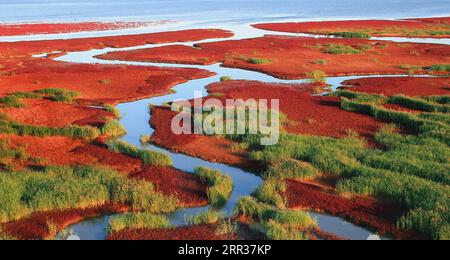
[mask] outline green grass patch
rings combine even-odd
[[[364,51],[362,51],[351,46],[344,45],[338,44],[330,44],[325,46],[325,53],[329,54],[338,55],[353,55],[360,54]]]
[[[25,151],[19,148],[13,149],[10,146],[9,142],[6,140],[0,140],[0,164],[4,162],[7,159],[21,160],[21,161],[29,159],[29,155],[27,155]]]
[[[418,117],[410,113],[390,110],[371,104],[364,103],[346,99],[347,98],[341,98],[341,108],[348,111],[357,112],[365,114],[370,115],[380,120],[394,123],[399,124],[403,127],[412,131],[418,133],[428,132],[432,130],[441,130],[448,131],[448,127],[445,127],[442,123],[424,119]]]
[[[442,122],[447,124],[450,125],[450,116],[449,114],[435,113],[421,113],[418,117],[423,119],[430,120],[438,122]]]
[[[400,228],[416,230],[422,233],[427,234],[434,234],[434,238],[438,240],[450,240],[450,213],[443,214],[437,211],[431,210],[416,209],[410,212],[405,216],[401,218],[398,224]]]
[[[271,61],[269,59],[261,58],[248,58],[247,61],[252,64],[261,65],[269,64]]]
[[[295,228],[290,227],[289,225],[285,225],[278,223],[274,221],[264,222],[264,227],[266,231],[266,238],[269,240],[295,241],[309,240],[309,236],[299,230]]]
[[[48,88],[44,89],[35,91],[35,93],[40,94],[46,96],[49,100],[57,102],[72,102],[74,98],[75,98],[79,95],[77,92],[69,90],[56,88]]]
[[[1,103],[3,107],[12,108],[19,108],[24,107],[24,105],[20,100],[20,99],[14,96],[6,96],[0,98],[0,105]]]
[[[166,216],[162,215],[158,215],[146,212],[142,212],[140,213],[128,213],[117,216],[112,218],[109,223],[108,231],[110,234],[118,232],[124,230],[147,229],[162,229],[171,228],[170,220]]]
[[[286,202],[283,195],[285,193],[286,189],[286,185],[283,181],[271,180],[267,180],[254,192],[253,196],[259,200],[259,201],[276,207],[276,208],[280,208],[282,209],[286,208]]]
[[[233,183],[231,177],[222,174],[218,171],[203,167],[195,168],[195,174],[201,181],[203,183],[208,186],[208,192],[207,190],[208,199],[211,205],[215,207],[220,207],[224,205],[230,197],[232,193],[233,189]]]
[[[233,79],[229,76],[222,76],[220,79],[221,82],[231,81]]]
[[[433,96],[425,97],[425,99],[431,102],[447,105],[450,105],[450,95],[445,95],[441,96]]]
[[[314,64],[319,65],[327,65],[328,64],[327,60],[321,59],[314,61]]]
[[[433,65],[429,68],[433,71],[442,72],[450,72],[450,64],[435,64],[437,65]]]
[[[24,105],[21,101],[21,99],[36,99],[41,97],[41,95],[35,93],[23,92],[17,92],[0,98],[0,103],[3,107],[7,107],[18,108],[24,107]]]
[[[142,135],[140,138],[140,143],[144,145],[147,144],[149,144],[151,141],[151,136],[149,135]]]
[[[388,101],[386,102],[393,104],[397,104],[406,107],[418,110],[427,111],[425,112],[430,112],[449,113],[450,111],[450,106],[431,102],[424,99],[412,97],[410,97],[402,95],[397,95],[395,96],[389,97]]]
[[[361,32],[336,32],[334,33],[329,34],[329,35],[337,37],[346,38],[356,38],[367,39],[371,37],[371,35],[367,33]]]
[[[109,148],[113,151],[117,153],[121,153],[136,158],[141,159],[143,163],[147,165],[166,166],[172,166],[173,162],[171,158],[167,155],[163,153],[156,152],[147,150],[142,150],[132,145],[122,141],[117,141],[109,144]]]
[[[194,216],[186,216],[186,222],[190,224],[191,225],[200,225],[204,224],[208,225],[210,224],[214,224],[218,222],[222,219],[222,217],[217,211],[213,210],[210,210]]]
[[[104,135],[108,137],[115,138],[125,135],[127,133],[125,128],[121,125],[119,121],[111,119],[110,119],[101,127],[101,131],[102,135]]]
[[[85,126],[76,126],[76,125],[65,127],[59,128],[53,127],[39,126],[25,125],[5,120],[0,120],[0,133],[9,134],[15,134],[21,136],[34,136],[38,137],[57,136],[62,136],[74,138],[78,139],[91,140],[96,138],[100,135],[100,131],[96,128]]]
[[[382,95],[354,92],[346,90],[339,90],[335,92],[332,95],[345,98],[350,99],[356,102],[365,103],[375,104],[379,105],[386,104],[387,102],[387,97],[386,97]]]
[[[243,197],[236,207],[236,212],[241,215],[249,217],[262,223],[266,230],[267,239],[274,240],[301,240],[310,238],[303,232],[316,228],[317,224],[315,220],[306,212],[283,209],[278,209],[270,205],[258,201],[252,197]]]
[[[273,163],[263,172],[262,177],[265,179],[276,179],[280,180],[291,179],[306,179],[314,177],[318,175],[319,173],[317,169],[309,163],[303,162],[297,160],[289,159],[285,159]]]
[[[89,167],[47,167],[42,171],[29,171],[7,172],[0,174],[0,221],[5,222],[19,219],[28,216],[34,212],[96,207],[108,203],[125,203],[131,205],[134,210],[143,210],[151,212],[170,212],[178,208],[178,201],[173,198],[164,196],[155,192],[152,183],[131,179],[124,175],[108,169]]]
[[[327,74],[324,72],[320,70],[316,70],[311,72],[306,73],[306,77],[308,78],[311,83],[326,83],[327,79]]]

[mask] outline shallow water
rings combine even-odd
[[[279,19],[302,19],[363,18],[395,18],[424,17],[448,15],[450,11],[450,2],[446,0],[347,0],[343,1],[327,0],[237,0],[193,0],[189,1],[181,0],[76,0],[0,0],[0,22],[35,22],[50,21],[54,22],[67,21],[71,22],[78,21],[117,21],[122,20],[129,21],[141,20],[146,21],[163,20],[194,21],[198,23],[209,23],[213,22],[222,23],[231,21],[241,23]]]

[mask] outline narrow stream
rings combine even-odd
[[[206,85],[220,81],[221,76],[228,76],[236,80],[254,80],[263,82],[292,84],[305,83],[305,80],[283,80],[261,73],[239,69],[225,68],[217,64],[207,66],[141,62],[117,61],[102,60],[95,58],[95,56],[114,51],[121,51],[148,48],[153,48],[177,44],[183,44],[191,46],[196,43],[207,42],[212,42],[225,39],[210,39],[202,41],[179,43],[145,45],[128,48],[115,49],[111,48],[96,50],[69,53],[55,59],[60,61],[78,63],[121,64],[140,66],[153,66],[183,68],[194,68],[205,69],[216,73],[216,75],[208,78],[193,80],[174,87],[175,93],[163,96],[121,104],[116,107],[122,112],[121,124],[126,128],[128,133],[121,139],[142,149],[148,149],[168,154],[174,161],[174,167],[182,171],[191,172],[197,167],[202,166],[218,170],[232,178],[234,185],[234,190],[230,199],[220,212],[227,216],[231,216],[236,203],[241,197],[249,195],[264,181],[252,173],[230,166],[218,163],[213,163],[186,155],[172,152],[168,150],[151,145],[142,145],[139,138],[143,135],[151,135],[154,131],[149,124],[151,116],[148,110],[149,105],[159,105],[180,99],[192,99],[195,91],[200,91],[203,96],[207,96]],[[382,239],[368,230],[349,223],[341,218],[312,212],[311,213],[318,221],[319,226],[322,230],[344,238],[357,240],[374,239]],[[99,218],[83,221],[67,228],[65,232],[72,231],[83,240],[102,240],[106,238],[107,234],[106,230],[111,216],[104,216]],[[169,216],[171,223],[176,227],[186,225],[185,216],[196,215],[211,208],[207,207],[182,209],[178,210]],[[243,25],[230,28],[236,35],[226,40],[251,38],[263,36],[266,32]],[[343,81],[361,78],[363,76],[348,76],[346,77],[331,77],[326,80],[333,90],[341,86]],[[393,77],[393,75],[378,75],[363,77]],[[270,33],[276,35],[298,35],[287,33]],[[412,39],[398,38],[395,41],[409,41]],[[446,44],[450,44],[448,40]]]

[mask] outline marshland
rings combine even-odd
[[[192,4],[202,6],[203,14],[192,16],[189,6],[164,3],[165,9],[156,15],[143,9],[159,4],[144,1],[138,10],[112,0],[94,15],[86,12],[84,0],[76,5],[79,23],[68,22],[72,16],[51,5],[41,11],[37,10],[38,2],[27,11],[41,14],[27,24],[26,15],[13,10],[0,18],[0,65],[0,239],[13,240],[65,239],[72,235],[81,239],[110,240],[207,240],[266,239],[270,240],[411,239],[446,240],[450,238],[449,141],[450,51],[448,5],[445,1],[417,1],[417,10],[426,5],[426,11],[409,13],[405,18],[403,7],[390,3],[369,3],[373,8],[361,10],[355,5],[350,12],[339,3],[319,0],[320,11],[311,13],[312,4],[288,1],[285,7],[267,8],[255,3],[248,12],[235,11],[233,6],[212,1],[207,4],[200,0]],[[177,113],[170,106],[176,101],[195,102],[193,98],[208,100],[279,100],[280,138],[275,145],[262,145],[263,134],[253,135],[246,124],[245,134],[175,134],[170,126]],[[225,20],[209,13],[215,7]],[[117,17],[127,20],[114,23],[106,22]],[[245,120],[253,116],[247,110]],[[46,20],[50,13],[55,20]]]

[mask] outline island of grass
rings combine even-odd
[[[208,195],[208,199],[211,205],[215,207],[219,207],[224,206],[231,195],[233,189],[233,185],[232,180],[229,176],[223,175],[219,172],[208,168],[203,167],[195,168],[195,174],[202,182],[208,186],[207,195]]]

